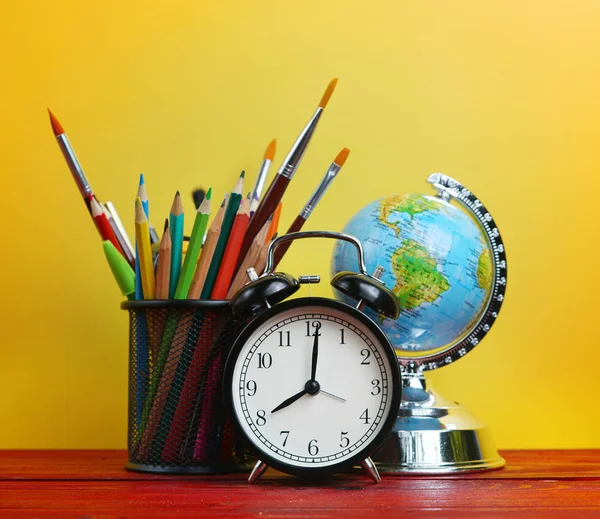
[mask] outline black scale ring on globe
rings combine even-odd
[[[431,370],[450,363],[462,357],[477,345],[489,331],[496,319],[504,300],[507,278],[507,267],[505,250],[501,235],[493,218],[482,203],[474,194],[451,177],[435,172],[426,179],[438,190],[438,196],[444,200],[456,200],[474,215],[484,230],[491,248],[493,260],[493,276],[487,306],[480,318],[464,338],[460,339],[458,343],[450,345],[447,350],[430,357],[424,357],[415,362],[420,370]]]

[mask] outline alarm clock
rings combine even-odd
[[[367,274],[361,242],[352,236],[333,232],[311,231],[286,234],[270,243],[264,275],[259,277],[249,268],[250,281],[231,301],[233,312],[252,311],[256,316],[237,339],[228,358],[225,371],[226,397],[237,425],[259,458],[249,478],[252,483],[270,466],[284,472],[301,476],[322,476],[360,465],[376,483],[380,477],[370,457],[384,440],[395,422],[401,395],[400,370],[393,347],[376,323],[361,311],[365,305],[388,317],[397,318],[399,311],[397,299],[378,278],[382,268],[374,275]],[[319,297],[304,297],[285,301],[305,283],[318,283],[320,276],[301,276],[297,279],[287,274],[274,272],[274,251],[280,244],[303,238],[332,238],[352,243],[357,248],[359,272],[339,272],[331,281],[332,286],[357,300],[357,308],[336,300]]]

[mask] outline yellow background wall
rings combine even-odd
[[[597,411],[599,351],[598,178],[600,174],[600,4],[596,0],[507,2],[309,1],[92,1],[56,0],[5,3],[0,21],[1,67],[0,209],[2,216],[0,379],[0,448],[124,448],[126,437],[127,315],[119,309],[120,296],[103,257],[100,242],[51,133],[46,110],[49,105],[63,123],[100,200],[113,199],[132,233],[133,203],[139,172],[145,172],[154,224],[160,228],[176,189],[181,190],[190,213],[192,188],[212,185],[218,196],[230,189],[241,169],[246,169],[251,186],[268,140],[278,137],[277,167],[333,76],[341,80],[285,202],[282,223],[286,228],[339,150],[346,145],[353,151],[343,171],[306,228],[339,230],[356,210],[380,196],[397,192],[431,192],[424,179],[435,170],[456,177],[485,202],[501,228],[509,259],[508,295],[497,323],[487,339],[465,359],[432,375],[440,392],[463,403],[491,425],[500,448],[600,447]],[[329,273],[330,243],[297,246],[281,267],[294,273]],[[316,293],[330,294],[327,284]]]

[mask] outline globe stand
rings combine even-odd
[[[489,428],[481,423],[462,406],[455,402],[449,401],[437,394],[422,373],[410,372],[404,375],[402,398],[396,422],[392,431],[372,459],[381,473],[410,474],[447,474],[459,472],[492,470],[505,466],[505,460],[499,456]]]

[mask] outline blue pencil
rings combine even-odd
[[[171,235],[172,246],[171,255],[171,264],[169,290],[169,298],[173,300],[179,278],[182,265],[182,255],[184,228],[184,219],[183,206],[179,191],[177,191],[171,208],[170,217],[170,224],[169,228]]]

